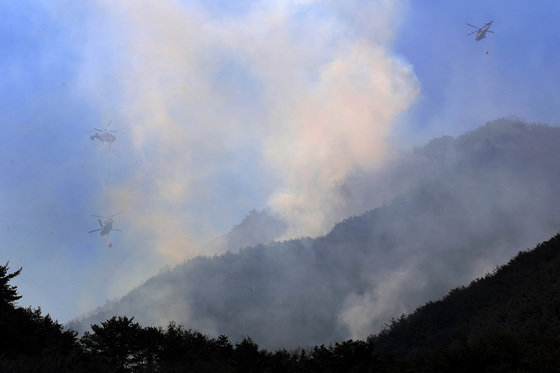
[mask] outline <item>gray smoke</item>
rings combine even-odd
[[[235,341],[249,334],[260,346],[272,348],[328,343],[347,338],[362,338],[379,331],[386,322],[448,292],[451,288],[462,285],[504,263],[518,251],[532,246],[556,233],[560,225],[560,207],[557,202],[557,186],[560,180],[560,128],[532,125],[511,118],[497,120],[457,138],[445,137],[433,140],[425,146],[406,153],[394,160],[384,170],[353,175],[338,189],[350,212],[374,208],[337,224],[327,235],[259,245],[212,257],[198,257],[150,279],[118,301],[107,305],[69,325],[80,330],[117,314],[126,314],[145,324],[165,325],[170,319],[212,335],[227,334]],[[250,214],[243,229],[232,230],[256,235],[247,221],[263,222],[256,212]],[[266,237],[282,234],[279,228]],[[275,219],[269,226],[282,227]]]
[[[227,234],[221,235],[204,246],[204,252],[218,253],[231,252],[236,252],[240,249],[274,241],[286,233],[288,226],[282,219],[274,214],[271,210],[267,208],[260,211],[254,209],[249,212],[242,222],[234,226]]]

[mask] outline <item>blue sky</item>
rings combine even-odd
[[[473,128],[493,118],[513,115],[529,121],[542,122],[556,125],[560,123],[556,107],[560,101],[560,95],[556,87],[560,78],[560,71],[556,67],[560,62],[560,54],[555,46],[560,43],[560,35],[557,30],[560,6],[557,2],[489,1],[462,1],[456,2],[431,1],[427,2],[410,2],[411,7],[396,42],[395,51],[412,63],[422,86],[422,92],[414,107],[407,114],[403,132],[421,136],[422,140],[446,133],[456,135]],[[492,29],[496,32],[480,42],[474,42],[474,36],[464,36],[472,30],[464,23],[481,25],[491,20],[495,21]],[[488,55],[483,54],[488,49]]]
[[[0,147],[0,260],[24,271],[15,282],[24,296],[19,304],[40,306],[62,322],[123,294],[165,265],[172,265],[202,253],[200,245],[239,222],[249,210],[268,206],[300,228],[291,234],[319,234],[340,217],[336,206],[325,206],[324,201],[335,201],[331,185],[339,185],[352,170],[378,167],[393,148],[417,146],[438,135],[458,135],[498,117],[516,116],[529,121],[559,125],[560,4],[555,2],[492,1],[345,1],[242,1],[144,1],[50,2],[38,1],[1,1],[0,48],[0,117],[2,132]],[[123,210],[114,224],[124,232],[112,234],[113,247],[108,249],[104,238],[86,233],[98,224],[89,214],[109,215]],[[106,145],[89,141],[88,129],[103,127],[110,120],[119,132],[110,152]],[[481,25],[491,19],[495,33],[476,43],[466,22]]]

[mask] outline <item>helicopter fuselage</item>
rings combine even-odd
[[[475,40],[478,41],[482,40],[482,39],[486,38],[486,34],[491,26],[492,22],[491,22],[479,29],[475,36]],[[491,30],[490,32],[492,32]]]
[[[98,132],[93,135],[89,137],[92,141],[97,138],[99,140],[103,142],[113,143],[116,139],[116,137],[110,133],[106,132]]]
[[[99,228],[90,231],[87,233],[91,233],[98,232],[102,236],[109,235],[111,231],[121,231],[118,229],[114,229],[113,226],[113,221],[112,217],[117,215],[120,214],[120,213],[116,214],[115,214],[110,217],[101,216],[97,215],[91,215],[98,218],[97,220],[99,224]],[[102,222],[100,218],[105,218],[104,222]]]
[[[104,225],[103,226],[102,230],[100,231],[100,235],[105,236],[103,235],[108,235],[112,229],[112,221],[106,221]]]
[[[478,31],[475,37],[476,42],[477,41],[480,41],[481,39],[486,38],[486,33],[488,30],[489,29],[484,29],[479,31]]]

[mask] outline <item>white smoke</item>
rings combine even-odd
[[[390,44],[405,3],[398,1],[372,1],[365,7],[357,2],[347,2],[343,5],[328,1],[268,1],[256,2],[236,12],[215,14],[201,2],[166,1],[100,1],[97,15],[102,31],[92,30],[87,55],[103,52],[84,68],[84,82],[96,81],[106,90],[116,90],[110,97],[121,121],[125,124],[133,146],[131,176],[108,188],[106,195],[117,207],[128,210],[129,226],[151,236],[155,252],[174,263],[199,254],[200,242],[218,233],[223,227],[212,223],[233,215],[225,226],[239,219],[228,210],[242,208],[246,211],[268,201],[274,212],[283,216],[290,226],[289,235],[315,235],[326,232],[341,215],[341,203],[335,191],[352,171],[376,167],[390,148],[387,139],[398,114],[405,110],[418,94],[418,84],[411,68],[391,54]],[[256,179],[246,182],[264,185],[255,197],[223,186],[233,182],[227,175],[230,167],[245,170]],[[232,165],[231,160],[239,152],[248,152],[242,163]],[[107,48],[94,36],[99,34],[112,36]],[[119,54],[108,56],[114,65],[110,68],[99,63],[109,52]],[[224,199],[235,203],[216,206],[215,201]]]

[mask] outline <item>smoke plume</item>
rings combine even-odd
[[[400,2],[373,1],[365,9],[351,2],[343,6],[328,1],[256,2],[234,8],[206,6],[204,2],[167,1],[100,1],[95,26],[103,25],[101,36],[111,35],[111,41],[94,39],[99,33],[92,29],[88,53],[101,52],[84,70],[84,82],[96,79],[106,94],[98,94],[100,105],[107,105],[105,97],[112,99],[117,118],[130,138],[130,153],[124,155],[131,167],[126,176],[109,185],[103,197],[118,210],[126,210],[127,238],[139,237],[167,262],[176,263],[199,254],[215,254],[201,251],[202,243],[227,230],[249,210],[267,206],[289,225],[284,237],[325,233],[340,218],[344,201],[337,197],[337,190],[352,171],[377,167],[389,149],[387,138],[398,114],[406,110],[418,92],[418,85],[411,67],[391,55],[390,44],[403,7]],[[107,56],[114,64],[109,70],[98,62]],[[371,13],[373,22],[365,22],[363,12]]]

